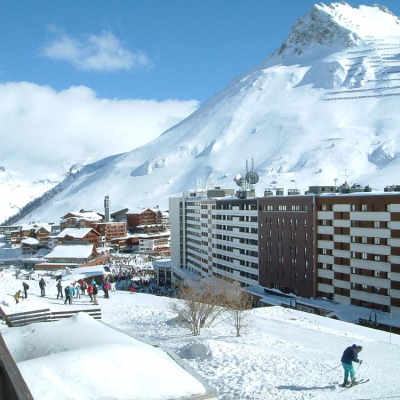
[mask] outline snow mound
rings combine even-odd
[[[23,327],[4,330],[3,335],[8,347],[32,393],[34,398],[44,400],[56,399],[62,400],[83,398],[92,400],[109,399],[165,400],[206,394],[206,389],[195,377],[186,371],[162,350],[113,329],[83,313],[80,313],[71,318],[53,323],[36,323]],[[107,378],[111,376],[117,377],[118,384]],[[153,385],[156,378],[157,385]]]
[[[198,360],[203,360],[208,359],[212,357],[212,352],[211,350],[206,344],[202,343],[193,343],[186,345],[179,350],[178,349],[177,353],[182,359],[195,360],[200,361]]]

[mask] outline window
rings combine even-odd
[[[325,226],[327,225],[327,221],[326,220],[322,220],[322,225]]]
[[[327,206],[326,205],[322,205],[322,211],[326,211],[327,210]]]
[[[381,272],[379,271],[374,271],[374,276],[378,278],[382,277],[381,276]]]
[[[367,244],[367,237],[362,237],[362,242],[363,244]]]
[[[380,243],[380,238],[374,238],[374,244],[379,245]]]
[[[361,211],[367,211],[367,205],[363,204],[362,206],[361,204]]]
[[[374,257],[374,261],[380,261],[380,256],[379,255],[375,255]]]
[[[368,254],[363,252],[362,254],[361,252],[361,256],[363,257],[360,257],[364,260],[367,260],[368,258]]]
[[[356,242],[356,239],[353,235],[351,238],[351,242],[354,243]]]
[[[351,205],[351,211],[355,211],[356,210],[356,206],[355,205]]]
[[[374,228],[380,228],[380,221],[374,221]]]
[[[351,258],[356,258],[356,252],[352,251],[351,254]]]

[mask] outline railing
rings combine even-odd
[[[33,397],[30,391],[8,349],[0,332],[0,399],[15,400],[33,400]]]
[[[32,323],[41,322],[48,322],[57,321],[62,319],[69,318],[80,312],[83,312],[88,314],[97,320],[101,320],[101,309],[72,310],[52,312],[50,309],[46,309],[30,311],[6,315],[0,307],[0,314],[2,318],[6,322],[9,327],[17,327],[27,325]]]
[[[101,309],[91,309],[89,310],[75,310],[65,311],[55,312],[51,312],[51,321],[55,321],[67,318],[69,318],[76,314],[80,312],[83,312],[88,314],[92,317],[97,320],[101,320]]]
[[[12,314],[7,315],[9,322],[8,326],[13,327],[17,327],[26,325],[31,323],[40,322],[47,322],[51,320],[51,316],[50,309],[41,309],[43,310],[28,311]]]

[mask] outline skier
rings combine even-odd
[[[81,296],[81,286],[79,282],[76,282],[75,287],[75,292],[77,300],[79,298],[80,300]]]
[[[29,285],[26,283],[24,281],[22,285],[23,287],[25,299],[27,298],[27,290],[29,289]]]
[[[351,346],[346,348],[342,356],[341,360],[344,371],[344,381],[343,386],[352,385],[350,386],[357,384],[355,377],[355,373],[352,362],[356,362],[357,363],[362,364],[362,360],[358,360],[358,354],[362,351],[363,347],[354,344]],[[350,373],[351,383],[348,379]]]
[[[75,292],[75,288],[72,283],[71,283],[69,287],[70,295],[71,299],[71,303],[72,305],[72,300],[74,297]]]
[[[116,280],[114,275],[112,273],[110,276],[111,291],[115,292],[116,290]]]
[[[60,295],[61,299],[63,299],[62,287],[61,278],[57,283],[56,287],[57,287],[58,292],[57,295],[57,299],[58,299]]]
[[[21,294],[21,290],[19,290],[15,293],[14,297],[16,301],[16,305],[17,304],[19,303],[19,299]]]
[[[90,298],[90,302],[93,302],[93,287],[91,283],[90,282],[87,289],[88,293],[88,294]]]
[[[70,286],[66,286],[64,290],[65,294],[65,300],[64,304],[68,303],[67,302],[68,300],[70,305],[72,304],[71,293],[69,287]]]
[[[39,284],[41,291],[41,297],[44,297],[45,295],[45,290],[46,284],[43,278],[41,278],[40,282],[39,280]]]
[[[94,303],[95,305],[99,305],[98,301],[97,303],[98,288],[96,284],[96,282],[93,286],[93,295]]]
[[[106,280],[104,284],[103,288],[105,295],[104,297],[109,299],[109,296],[110,284],[108,280]]]

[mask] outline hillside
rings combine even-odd
[[[219,391],[219,400],[288,400],[321,399],[325,400],[344,399],[368,399],[397,398],[400,392],[400,379],[397,374],[387,374],[388,370],[395,370],[400,356],[400,336],[294,310],[277,307],[259,308],[251,311],[253,327],[237,339],[233,327],[226,323],[222,323],[213,328],[203,330],[200,336],[195,337],[179,325],[169,307],[170,301],[180,301],[146,294],[131,294],[121,291],[110,293],[110,299],[99,298],[103,322],[174,351],[211,385]],[[89,368],[65,368],[63,362],[71,362],[73,354],[67,359],[72,342],[80,350],[73,360],[78,359],[101,340],[100,335],[92,335],[92,343],[77,341],[74,335],[61,345],[52,338],[50,330],[39,324],[21,328],[11,328],[1,325],[2,334],[29,386],[41,393],[40,399],[53,399],[57,389],[59,399],[81,398],[83,391],[87,399],[97,399],[98,392],[84,390],[93,387],[93,377],[98,380],[98,366],[104,368],[104,355],[94,346],[89,359],[101,358],[98,363],[92,362]],[[47,278],[46,297],[40,297],[39,287],[35,281],[30,281],[29,298],[16,305],[12,296],[23,282],[5,274],[0,279],[0,301],[2,309],[8,314],[27,310],[49,308],[53,311],[92,307],[87,296],[75,301],[73,306],[65,306],[63,300],[56,300],[56,288],[54,282]],[[369,378],[370,382],[347,390],[339,387],[343,380],[340,358],[345,348],[355,343],[364,347],[360,354],[363,364],[357,370],[358,379]],[[140,355],[136,352],[130,359],[132,371],[131,378],[132,395],[136,394],[141,385],[135,384],[139,371],[135,372],[135,363]],[[62,362],[51,371],[51,385],[46,386],[45,381],[37,378],[50,373],[46,362],[51,363],[57,355]],[[41,351],[45,351],[45,358],[35,372],[26,361]],[[116,398],[126,398],[126,381],[117,388],[108,387]],[[156,399],[157,389],[149,385],[147,391],[140,391],[147,396],[134,398]],[[45,338],[51,345],[43,347],[40,343],[32,343],[33,338]],[[148,361],[146,367],[156,374],[161,369]],[[74,379],[74,393],[68,391],[70,378]],[[119,379],[110,372],[110,381],[115,383]],[[79,326],[71,321],[68,325],[75,329]],[[108,353],[110,363],[116,360]],[[118,368],[124,368],[126,360]]]
[[[278,187],[306,189],[309,185],[333,184],[335,178],[363,184],[382,190],[383,186],[393,183],[399,166],[400,137],[399,133],[400,117],[397,109],[400,92],[400,20],[384,7],[380,6],[354,8],[344,2],[328,5],[314,5],[308,14],[298,19],[283,44],[263,63],[234,80],[227,88],[213,97],[186,119],[151,142],[131,152],[111,157],[85,167],[67,179],[21,214],[21,220],[56,220],[67,211],[83,208],[101,208],[104,195],[109,194],[113,204],[126,205],[132,210],[139,206],[154,206],[167,207],[169,196],[195,186],[195,182],[201,179],[204,185],[212,183],[229,187],[234,187],[232,180],[235,174],[243,171],[246,158],[253,158],[260,178],[256,194],[261,195],[265,187]]]

